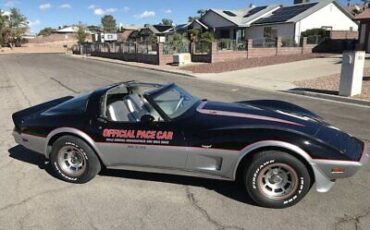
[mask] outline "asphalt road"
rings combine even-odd
[[[181,177],[113,170],[105,171],[91,182],[84,185],[74,185],[63,182],[50,175],[49,167],[40,156],[15,144],[11,135],[13,127],[10,114],[21,109],[51,99],[67,95],[72,95],[114,82],[130,80],[138,80],[156,82],[175,82],[202,98],[227,101],[236,101],[265,98],[286,100],[308,108],[322,116],[337,126],[361,138],[370,140],[370,108],[362,107],[286,94],[263,91],[227,85],[118,65],[60,55],[47,55],[0,55],[0,142],[0,229],[169,229],[295,229],[370,229],[370,167],[363,168],[355,177],[339,181],[329,193],[320,194],[313,190],[297,205],[289,209],[279,210],[265,209],[251,205],[244,192],[236,183]]]

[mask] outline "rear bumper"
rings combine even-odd
[[[311,164],[315,172],[317,192],[325,192],[329,191],[334,184],[335,180],[343,178],[351,177],[357,173],[361,167],[365,165],[369,162],[370,158],[369,146],[365,144],[362,155],[360,161],[351,161],[329,160],[324,160],[318,159],[312,160]],[[337,172],[338,169],[343,172]]]
[[[28,149],[38,153],[44,154],[45,150],[46,142],[46,138],[32,135],[24,134],[20,133],[16,131],[13,131],[12,135],[13,135],[15,142],[23,146]]]

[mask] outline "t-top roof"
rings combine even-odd
[[[291,19],[309,9],[313,7],[319,3],[310,3],[308,4],[301,4],[292,6],[284,7],[281,8],[273,12],[271,16],[266,18],[262,18],[253,23],[254,24],[261,24],[272,23],[285,22]]]

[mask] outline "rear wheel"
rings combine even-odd
[[[248,166],[245,167],[243,175],[243,180],[247,191],[251,198],[260,206],[272,208],[285,208],[296,204],[303,198],[310,189],[311,181],[310,175],[305,165],[298,159],[288,153],[279,151],[264,151],[255,155]]]
[[[101,169],[100,163],[93,149],[87,144],[82,140],[76,137],[72,136],[63,136],[55,141],[52,147],[50,158],[51,164],[55,173],[57,177],[65,181],[73,183],[85,183],[89,181],[94,178]]]

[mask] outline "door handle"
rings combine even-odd
[[[212,148],[212,145],[201,145],[202,149],[203,148],[209,149]]]

